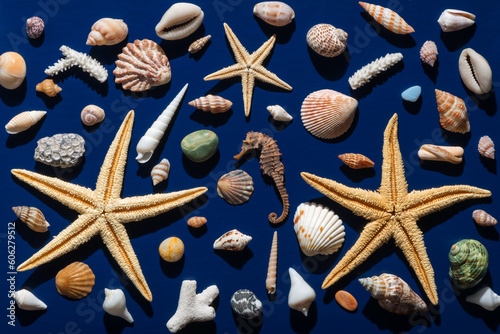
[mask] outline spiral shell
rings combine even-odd
[[[451,280],[456,287],[460,289],[467,289],[476,286],[484,277],[488,269],[489,258],[487,250],[479,241],[471,239],[464,239],[452,245],[449,254],[450,265],[449,274]]]
[[[369,15],[373,17],[375,21],[383,26],[389,30],[397,34],[408,34],[414,32],[414,29],[403,20],[398,14],[391,10],[378,5],[375,5],[364,2],[359,2],[360,5],[367,11]]]
[[[220,237],[214,242],[213,247],[216,250],[222,250],[239,251],[243,250],[246,246],[252,239],[252,237],[244,234],[235,229],[232,230],[227,232]]]
[[[189,102],[188,104],[198,109],[200,109],[206,112],[211,112],[212,114],[223,113],[229,110],[232,106],[232,102],[219,96],[215,96],[210,94],[209,95],[200,97],[196,99]]]
[[[285,111],[285,109],[278,105],[271,105],[273,106],[268,106],[267,109],[270,113],[275,121],[287,122],[292,121],[293,117]]]
[[[154,166],[151,172],[152,181],[154,186],[168,178],[170,169],[170,165],[169,160],[164,158],[160,163]]]
[[[492,70],[487,60],[481,55],[472,49],[470,48],[465,48],[461,53],[458,61],[460,77],[468,89],[477,94],[484,94],[490,92],[492,85]]]
[[[419,158],[423,160],[438,161],[449,162],[454,164],[458,164],[462,162],[464,151],[463,147],[457,146],[440,146],[429,144],[425,144],[420,147],[418,154]]]
[[[73,262],[57,273],[55,280],[56,286],[58,293],[72,299],[81,299],[87,296],[91,292],[93,287],[95,284],[95,277],[92,271],[87,264],[80,262]]]
[[[484,136],[480,138],[478,145],[478,150],[481,156],[491,159],[495,159],[495,149],[494,144],[490,137],[488,136]]]
[[[465,104],[463,100],[449,93],[435,89],[437,103],[438,109],[440,116],[440,123],[443,128],[451,132],[462,133],[466,133],[470,131],[470,124],[468,120],[467,111]]]
[[[195,216],[188,219],[187,224],[189,226],[194,228],[198,228],[206,224],[207,223],[207,219],[204,217]]]
[[[84,107],[81,113],[81,120],[83,124],[87,126],[91,126],[103,121],[105,117],[105,113],[103,109],[95,105],[90,104],[85,107]]]
[[[34,207],[19,206],[17,207],[12,207],[12,209],[22,222],[26,223],[28,227],[34,231],[39,232],[46,232],[50,224],[46,221],[44,216],[42,212],[38,209]]]
[[[128,26],[120,19],[107,18],[103,18],[95,22],[91,28],[91,31],[88,36],[86,43],[86,45],[113,45],[117,44],[121,42],[127,37],[128,33]]]
[[[47,310],[47,305],[39,299],[31,292],[25,289],[20,290],[16,291],[12,294],[13,299],[15,300],[17,305],[19,309],[26,310]]]
[[[460,30],[472,26],[475,22],[475,15],[471,13],[465,11],[453,9],[445,9],[442,13],[437,21],[441,27],[443,32],[448,32]]]
[[[5,88],[11,90],[18,88],[24,80],[26,75],[26,64],[24,58],[19,54],[15,52],[4,52],[0,57],[0,85]]]
[[[26,22],[26,31],[28,38],[33,39],[39,38],[43,33],[44,31],[44,21],[39,17],[33,16],[35,17],[28,18]]]
[[[266,280],[266,288],[268,294],[272,294],[276,293],[276,280],[277,270],[278,248],[278,240],[277,231],[275,231],[273,235],[269,261],[268,266],[268,270]]]
[[[437,59],[438,52],[436,44],[432,41],[426,41],[423,45],[420,50],[420,57],[423,62],[433,67]]]
[[[207,35],[207,36],[200,38],[195,41],[191,44],[190,45],[188,49],[188,52],[192,54],[196,53],[199,51],[207,44],[211,37],[211,35]]]
[[[267,1],[256,4],[253,9],[253,14],[261,19],[267,23],[271,25],[280,27],[291,23],[295,16],[293,9],[285,3],[277,1]]]
[[[155,28],[156,34],[161,38],[165,40],[178,40],[187,37],[197,30],[203,22],[204,13],[199,6],[189,3],[180,2],[174,4],[165,12],[160,21]]]
[[[5,128],[7,133],[11,134],[15,134],[19,133],[28,129],[42,119],[46,113],[45,111],[25,111],[15,116],[6,124]]]
[[[240,289],[233,294],[230,301],[231,307],[234,313],[242,318],[247,319],[252,319],[258,317],[262,312],[262,303],[256,296],[252,291],[245,289]]]
[[[474,220],[478,225],[483,226],[492,226],[497,224],[497,220],[492,216],[483,210],[474,210],[472,216]]]
[[[254,190],[253,185],[253,180],[249,174],[242,170],[234,170],[222,176],[219,180],[217,186],[217,192],[221,198],[223,198],[228,203],[234,205],[239,205],[244,203],[248,201],[252,194]]]
[[[352,153],[347,153],[338,156],[340,160],[341,160],[345,163],[344,164],[353,169],[355,169],[370,168],[374,166],[374,162],[364,155]]]
[[[53,80],[51,79],[46,79],[40,83],[36,85],[36,91],[39,92],[45,93],[47,96],[51,97],[55,97],[58,93],[62,91],[62,88],[55,84]]]
[[[306,40],[309,47],[317,53],[322,56],[331,58],[340,55],[346,49],[348,34],[344,30],[337,28],[329,24],[317,24],[309,30],[306,36]]]

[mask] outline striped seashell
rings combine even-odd
[[[351,153],[347,153],[338,156],[340,160],[341,160],[345,163],[344,164],[353,169],[355,169],[370,168],[374,166],[374,162],[365,156],[360,154]]]
[[[449,252],[449,258],[450,264],[449,273],[450,279],[454,286],[459,289],[469,289],[479,284],[483,279],[488,271],[489,261],[489,257],[488,252],[484,245],[478,241],[473,239],[463,239],[452,245],[452,246]]]
[[[470,131],[470,124],[468,120],[467,111],[465,104],[463,100],[449,93],[435,89],[437,103],[438,109],[440,116],[440,123],[443,128],[451,132],[462,133],[466,133]]]
[[[253,14],[261,19],[267,23],[271,25],[280,27],[291,23],[295,16],[294,10],[290,6],[285,3],[278,1],[267,1],[256,4],[253,9]]]
[[[95,22],[91,28],[91,32],[89,34],[85,45],[115,45],[123,41],[127,37],[128,33],[128,28],[127,24],[120,19],[106,18],[102,18]]]
[[[91,292],[93,287],[95,284],[95,276],[87,264],[80,262],[73,262],[57,273],[55,280],[55,282],[58,293],[72,299],[81,299],[87,296]]]
[[[232,102],[219,96],[215,96],[210,94],[209,95],[201,97],[187,103],[192,106],[202,110],[206,112],[210,111],[212,114],[223,113],[229,110],[232,106]]]
[[[349,84],[352,89],[356,89],[371,81],[370,80],[374,77],[393,66],[403,59],[403,55],[400,53],[395,53],[389,54],[389,53],[382,57],[381,57],[364,66],[353,74],[348,80]]]
[[[364,2],[359,2],[360,5],[367,11],[369,15],[373,17],[375,21],[383,26],[389,30],[397,34],[408,34],[414,32],[414,29],[403,20],[398,14],[391,10],[378,5],[375,5]]]
[[[472,216],[474,220],[478,225],[483,226],[492,226],[497,224],[497,220],[492,216],[483,210],[477,209],[479,210],[474,210]]]
[[[105,117],[105,113],[103,109],[95,105],[90,104],[85,107],[84,107],[81,113],[81,122],[87,126],[91,126],[103,121]]]
[[[277,268],[278,246],[278,240],[277,231],[274,231],[273,237],[268,266],[268,270],[266,280],[266,288],[268,294],[272,294],[276,293],[276,282]]]
[[[211,37],[211,35],[207,35],[207,36],[200,38],[195,41],[189,46],[188,51],[189,53],[193,54],[198,52],[199,51],[207,44]]]
[[[165,40],[178,40],[187,37],[193,33],[201,26],[204,17],[204,13],[199,6],[190,3],[180,2],[174,4],[165,12],[160,21],[155,28],[156,34],[161,38]]]
[[[228,203],[234,205],[239,205],[244,203],[248,201],[252,194],[254,190],[253,185],[253,180],[249,174],[242,170],[234,170],[222,176],[219,180],[217,186],[217,192],[221,198],[222,198]]]
[[[19,133],[28,129],[42,119],[46,112],[44,111],[25,111],[15,116],[6,124],[5,129],[8,134],[15,134]]]
[[[268,106],[267,109],[270,113],[272,116],[274,120],[278,121],[287,122],[292,121],[293,117],[285,111],[285,109],[278,105],[271,105],[273,106]]]
[[[468,89],[477,94],[484,94],[490,92],[492,85],[492,70],[487,60],[471,48],[466,48],[460,54],[458,63],[460,76],[463,82]]]
[[[220,237],[214,242],[213,247],[216,250],[222,250],[239,251],[243,250],[246,246],[252,239],[252,237],[244,234],[235,229],[232,230],[227,232]]]
[[[437,21],[441,27],[443,32],[448,32],[460,30],[468,27],[474,25],[475,15],[471,13],[465,11],[453,9],[445,9],[442,13]]]
[[[494,144],[490,137],[488,136],[484,136],[480,138],[478,145],[478,150],[481,156],[491,159],[495,159],[495,151]]]
[[[205,217],[195,216],[193,217],[192,217],[187,221],[187,225],[194,228],[198,228],[206,224],[207,220]]]
[[[337,56],[344,52],[347,45],[348,34],[343,30],[335,27],[329,24],[317,24],[309,30],[306,36],[306,40],[309,47],[321,56],[332,58]]]
[[[19,206],[17,207],[12,207],[12,209],[22,222],[27,224],[28,227],[34,231],[39,232],[46,232],[50,224],[46,221],[44,216],[42,212],[38,209],[34,207]]]
[[[309,94],[302,103],[301,112],[301,117],[304,127],[313,135],[319,138],[326,139],[332,139],[340,136],[348,130],[352,123],[358,103],[356,99],[340,93],[336,91],[327,89],[323,89]]]
[[[170,165],[169,160],[164,158],[159,164],[155,165],[152,169],[151,174],[153,185],[154,186],[168,178],[170,169]]]
[[[39,299],[31,292],[25,289],[20,290],[16,291],[12,294],[13,299],[15,300],[17,305],[19,309],[26,310],[47,310],[47,305]]]
[[[426,41],[423,45],[420,50],[420,57],[423,62],[433,67],[437,59],[438,52],[436,44],[432,41]]]
[[[425,144],[420,147],[418,154],[419,158],[423,160],[449,162],[454,164],[458,164],[462,162],[464,151],[463,147],[457,146],[440,146],[429,144]]]
[[[53,80],[51,79],[46,79],[40,83],[36,85],[36,91],[44,93],[48,96],[51,97],[55,97],[58,93],[62,91],[62,88],[55,84]]]

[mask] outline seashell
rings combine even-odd
[[[140,163],[147,163],[153,154],[155,149],[159,143],[171,120],[179,106],[187,90],[188,84],[186,84],[167,107],[147,131],[145,134],[139,141],[136,148],[138,154],[136,160]]]
[[[128,28],[127,24],[120,19],[106,18],[102,18],[95,22],[92,26],[85,45],[114,45],[124,41],[128,34]]]
[[[15,134],[19,133],[28,129],[42,119],[46,113],[45,111],[25,111],[15,116],[6,124],[5,128],[7,133],[11,134]]]
[[[453,9],[445,9],[442,13],[437,21],[441,27],[443,32],[448,32],[460,30],[468,27],[474,25],[475,15],[471,13],[465,11]]]
[[[276,293],[276,283],[277,267],[278,245],[278,240],[277,231],[274,231],[270,255],[268,266],[268,269],[266,281],[266,288],[268,294],[272,294]]]
[[[437,103],[438,109],[440,116],[440,123],[443,128],[451,132],[462,133],[466,133],[470,131],[470,124],[468,120],[467,111],[465,104],[463,100],[449,93],[435,89]]]
[[[478,145],[478,150],[481,156],[491,159],[495,159],[495,151],[494,144],[490,137],[488,136],[484,136],[480,138]]]
[[[421,94],[421,87],[417,85],[415,86],[413,86],[407,89],[401,93],[401,96],[403,100],[411,102],[416,102],[419,98]]]
[[[390,274],[381,274],[383,275],[364,278],[358,280],[361,284],[373,297],[377,299],[380,306],[387,311],[393,313],[406,315],[411,313],[427,311],[428,307],[424,302],[409,286],[406,282],[397,276]]]
[[[110,289],[104,288],[105,295],[105,299],[103,303],[102,308],[109,314],[120,317],[129,322],[129,323],[133,323],[133,318],[126,307],[126,300],[125,295],[122,290],[118,289]]]
[[[333,90],[323,89],[309,94],[302,103],[301,112],[301,117],[304,127],[313,135],[319,138],[326,139],[330,139],[339,137],[347,131],[351,125],[358,105],[357,100],[353,98]]]
[[[31,292],[25,289],[20,290],[16,291],[12,294],[13,299],[15,300],[18,307],[23,310],[47,310],[47,305],[40,300]]]
[[[187,223],[189,227],[198,228],[206,224],[207,220],[205,217],[200,217],[195,216],[188,219]]]
[[[248,201],[252,194],[254,190],[253,185],[253,181],[250,175],[244,171],[239,169],[230,172],[222,176],[219,180],[217,186],[217,192],[221,198],[222,198],[228,203],[232,205],[239,205],[244,203]]]
[[[274,120],[278,121],[287,122],[292,121],[293,117],[286,112],[285,109],[278,105],[271,105],[273,106],[268,106],[267,109],[270,113],[272,116]]]
[[[317,24],[309,30],[306,36],[306,40],[309,47],[321,56],[332,58],[337,56],[343,53],[347,45],[348,34],[343,30],[335,27],[329,24]]]
[[[0,57],[0,85],[5,88],[11,90],[18,88],[24,80],[26,75],[26,64],[24,58],[19,54],[15,52],[4,52]]]
[[[380,73],[387,70],[396,64],[403,59],[403,55],[400,53],[394,53],[390,54],[388,52],[385,57],[381,57],[366,65],[356,72],[348,79],[351,89],[356,89],[364,85],[370,81],[374,77]]]
[[[152,181],[154,186],[168,178],[170,169],[170,165],[169,160],[164,158],[160,163],[154,166],[151,172]]]
[[[485,309],[489,311],[494,311],[500,304],[500,296],[495,293],[490,287],[487,286],[466,297],[466,301],[475,304],[479,305]]]
[[[335,298],[337,302],[340,306],[348,311],[353,312],[356,310],[358,305],[356,299],[348,292],[343,290],[339,290],[335,295]]]
[[[426,41],[423,45],[420,50],[420,57],[423,62],[433,67],[437,59],[438,52],[436,44],[432,41]]]
[[[474,210],[472,216],[474,220],[478,225],[483,226],[492,226],[497,224],[497,220],[492,216],[483,210]]]
[[[81,299],[87,296],[91,292],[93,287],[95,284],[95,277],[92,271],[87,264],[80,262],[73,262],[57,273],[55,280],[55,282],[58,293],[72,299]]]
[[[192,54],[196,53],[199,51],[207,44],[211,37],[211,35],[207,35],[207,36],[200,38],[195,41],[191,44],[190,45],[188,49],[188,52]]]
[[[450,265],[449,272],[450,279],[455,286],[459,289],[467,289],[476,286],[484,277],[488,269],[489,258],[487,250],[479,241],[471,239],[464,239],[452,245],[449,254]]]
[[[220,237],[214,242],[213,247],[216,250],[223,250],[238,251],[243,250],[248,243],[252,240],[252,237],[244,234],[235,229],[232,230],[227,232]]]
[[[217,135],[213,132],[209,130],[199,130],[189,134],[182,139],[181,144],[181,148],[183,152],[191,161],[196,162],[202,162],[207,160],[213,156],[217,150],[219,141]]]
[[[105,113],[103,109],[95,105],[90,104],[85,107],[84,107],[81,113],[81,120],[84,125],[88,126],[92,126],[103,121],[105,117]]]
[[[229,110],[232,106],[232,102],[219,96],[215,96],[210,94],[209,95],[201,97],[187,103],[192,106],[202,110],[206,112],[210,111],[212,114],[223,113]]]
[[[338,156],[340,160],[341,160],[345,163],[344,164],[353,169],[355,169],[370,168],[374,166],[374,162],[365,156],[360,154],[351,153],[347,153]]]
[[[85,140],[80,135],[73,133],[64,133],[60,134],[57,134],[51,137],[45,137],[37,141],[37,146],[35,150],[34,159],[39,162],[55,167],[59,167],[63,168],[72,167],[79,163],[85,152]]]
[[[409,25],[396,13],[390,9],[377,5],[370,4],[365,2],[359,2],[360,5],[367,11],[369,15],[373,17],[375,21],[383,26],[389,30],[397,34],[408,34],[414,32],[414,29]]]
[[[293,9],[285,3],[277,1],[267,1],[256,4],[253,9],[253,14],[261,19],[265,22],[271,25],[280,27],[291,23],[295,16]]]
[[[176,262],[180,260],[184,254],[184,245],[181,239],[174,237],[169,237],[162,242],[159,247],[159,252],[162,259],[168,262]]]
[[[289,273],[291,285],[288,297],[288,303],[289,307],[295,310],[302,312],[306,316],[308,315],[308,311],[311,305],[314,301],[316,296],[314,289],[292,268],[289,268]]]
[[[171,70],[169,61],[162,48],[156,42],[146,39],[140,40],[135,40],[134,43],[129,43],[123,48],[123,52],[118,55],[119,59],[115,62],[116,67],[113,73],[115,76],[115,83],[122,84],[123,89],[127,89],[133,91],[144,91],[149,89],[154,86],[161,86],[171,81]]]
[[[233,294],[230,301],[231,307],[234,312],[239,316],[245,319],[252,319],[258,317],[262,312],[262,303],[256,296],[252,291],[245,289],[240,289]]]
[[[204,17],[204,13],[199,6],[189,3],[174,3],[164,14],[159,23],[156,25],[155,30],[158,36],[165,40],[178,40],[186,37],[190,35],[198,29],[202,23]]]
[[[460,77],[468,89],[477,94],[484,94],[490,91],[492,86],[492,71],[487,60],[471,48],[466,48],[461,53],[458,61]]]
[[[44,30],[44,22],[40,17],[34,16],[32,17],[27,19],[26,24],[26,31],[28,38],[32,39],[36,39],[40,37],[43,34]]]
[[[302,252],[307,256],[313,256],[319,254],[328,255],[337,251],[342,245],[345,239],[345,229],[340,218],[332,211],[320,204],[306,202],[298,206],[294,216],[294,229]]]
[[[462,158],[464,153],[464,149],[459,146],[440,146],[429,144],[425,144],[420,147],[418,154],[420,159],[424,160],[449,162],[454,164],[458,164],[462,162]]]
[[[22,222],[27,224],[28,227],[34,231],[39,232],[46,232],[50,224],[46,221],[44,216],[42,212],[38,209],[34,207],[19,206],[17,207],[12,207],[12,209]]]
[[[55,97],[58,93],[62,91],[62,88],[55,84],[53,80],[51,79],[46,79],[40,83],[36,85],[36,91],[39,92],[45,93],[47,96],[51,97]]]

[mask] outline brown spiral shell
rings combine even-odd
[[[26,223],[28,227],[34,231],[39,232],[46,232],[50,224],[46,221],[44,216],[42,212],[38,209],[34,207],[19,206],[17,207],[12,207],[13,210],[22,222]]]
[[[103,109],[95,105],[90,104],[92,105],[88,105],[84,108],[83,109],[81,113],[81,119],[82,123],[88,126],[91,126],[103,121],[105,117],[105,113]]]
[[[347,153],[338,156],[340,160],[341,160],[345,163],[344,164],[353,169],[355,169],[370,168],[374,166],[374,162],[364,155],[352,153]]]
[[[215,96],[210,94],[209,95],[200,97],[188,103],[190,105],[206,112],[211,112],[212,114],[223,113],[229,110],[232,106],[232,102],[219,96]]]
[[[470,131],[470,125],[468,120],[467,111],[465,104],[463,100],[449,93],[435,89],[437,103],[438,109],[440,116],[440,123],[443,128],[451,132],[462,133],[466,133]]]

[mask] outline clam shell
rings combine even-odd
[[[43,310],[47,309],[47,305],[39,299],[31,292],[25,289],[20,289],[22,290],[15,291],[12,296],[15,301],[18,307],[23,310]]]
[[[419,148],[418,154],[419,158],[423,160],[438,161],[449,162],[454,164],[458,164],[462,162],[462,158],[464,153],[464,149],[459,146],[440,146],[429,144],[424,144]]]
[[[494,144],[490,137],[488,136],[484,136],[480,138],[478,145],[478,150],[481,156],[491,159],[495,159],[495,151]]]
[[[453,9],[445,9],[442,13],[437,21],[441,27],[443,32],[448,32],[460,30],[468,27],[474,25],[475,15],[471,13],[465,11]]]
[[[38,209],[34,207],[19,206],[17,207],[12,207],[13,210],[22,222],[26,223],[28,227],[34,231],[39,232],[46,232],[50,224],[46,221],[44,216],[42,212]]]
[[[253,9],[253,14],[261,19],[267,23],[271,25],[280,27],[291,23],[295,16],[293,9],[285,3],[278,1],[269,1],[256,4]]]
[[[200,38],[195,41],[189,46],[188,51],[189,53],[193,54],[198,52],[199,51],[207,44],[211,37],[211,35],[207,35],[207,36]]]
[[[73,262],[57,273],[55,280],[55,282],[58,293],[72,299],[81,299],[87,296],[91,292],[95,282],[95,277],[92,271],[87,264],[80,262]]]
[[[168,178],[170,169],[170,165],[169,160],[164,158],[160,163],[154,166],[151,172],[152,181],[154,186]]]
[[[302,103],[301,112],[301,117],[304,127],[314,136],[324,139],[330,139],[338,137],[345,133],[351,125],[358,105],[357,100],[353,98],[333,90],[323,89],[309,94]]]
[[[234,205],[239,205],[244,203],[248,201],[252,194],[254,190],[253,185],[253,180],[249,174],[242,170],[234,170],[222,176],[219,180],[217,186],[217,192],[221,198],[222,198],[228,203]]]
[[[346,49],[348,34],[344,30],[337,28],[329,24],[317,24],[309,30],[306,36],[306,40],[309,47],[317,53],[322,56],[331,58],[340,55]]]
[[[244,234],[235,229],[232,230],[227,232],[220,237],[214,242],[213,247],[216,250],[223,250],[238,251],[243,250],[246,246],[252,239],[252,237]]]
[[[91,126],[103,121],[105,117],[105,113],[103,109],[95,105],[90,104],[85,107],[84,107],[81,113],[81,122],[87,126]]]
[[[294,118],[286,112],[285,109],[278,105],[271,105],[273,106],[268,106],[267,109],[270,113],[272,116],[274,120],[278,121],[287,122],[291,121]]]
[[[344,227],[341,219],[331,210],[319,204],[311,203],[306,202],[299,205],[294,216],[294,229],[301,249],[306,256],[313,256],[319,254],[327,255],[336,252],[342,245],[345,239]]]
[[[7,133],[11,134],[15,134],[19,133],[28,129],[42,119],[46,113],[45,111],[25,111],[15,116],[6,124],[5,128]]]
[[[369,15],[373,17],[375,21],[383,26],[389,30],[397,34],[408,34],[414,32],[414,29],[409,25],[396,13],[390,9],[377,5],[370,4],[365,2],[359,2],[360,5],[367,11]]]
[[[474,220],[478,225],[483,226],[492,226],[497,224],[497,220],[492,216],[483,210],[474,210],[472,216]]]
[[[188,104],[192,106],[202,110],[206,112],[211,112],[212,114],[223,113],[229,110],[232,106],[232,102],[219,96],[215,96],[210,94],[209,95],[200,97],[196,99],[189,102]]]
[[[190,218],[189,218],[187,222],[187,225],[194,228],[199,228],[207,223],[207,219],[204,217],[195,216]]]
[[[462,133],[466,133],[470,131],[470,125],[468,120],[467,111],[465,104],[463,100],[449,93],[435,89],[438,110],[440,115],[440,123],[443,128],[451,132]]]
[[[32,17],[27,19],[26,24],[26,31],[28,38],[33,39],[39,38],[43,33],[44,31],[44,22],[40,17],[34,16]]]
[[[113,45],[117,44],[121,42],[127,37],[128,33],[128,28],[127,24],[120,19],[107,18],[103,18],[95,22],[91,28],[91,31],[88,36],[86,43],[86,45]]]
[[[0,85],[5,88],[11,90],[18,88],[24,80],[26,75],[26,64],[24,58],[19,54],[15,52],[4,52],[0,57]]]
[[[449,271],[449,275],[452,282],[458,289],[467,289],[476,286],[484,277],[488,269],[489,259],[488,253],[485,247],[479,241],[471,239],[463,239],[453,245],[452,246],[449,253],[450,266]]]
[[[492,71],[487,60],[471,48],[466,48],[461,53],[458,61],[460,77],[468,89],[477,94],[484,94],[490,91],[492,86]]]
[[[420,57],[423,62],[433,67],[437,59],[438,52],[436,44],[432,41],[426,41],[423,45],[420,50]]]
[[[55,84],[53,80],[51,79],[46,79],[40,83],[36,85],[36,91],[45,93],[47,96],[51,97],[55,97],[58,93],[62,91],[62,88]]]
[[[158,36],[165,40],[176,40],[184,38],[190,35],[198,29],[202,23],[204,16],[204,14],[200,7],[196,5],[188,3],[175,3],[166,11],[158,24],[156,25],[155,30]]]
[[[344,164],[353,169],[355,169],[370,168],[374,166],[374,162],[365,156],[360,154],[351,153],[347,153],[338,156],[340,160],[341,160],[345,163]]]

